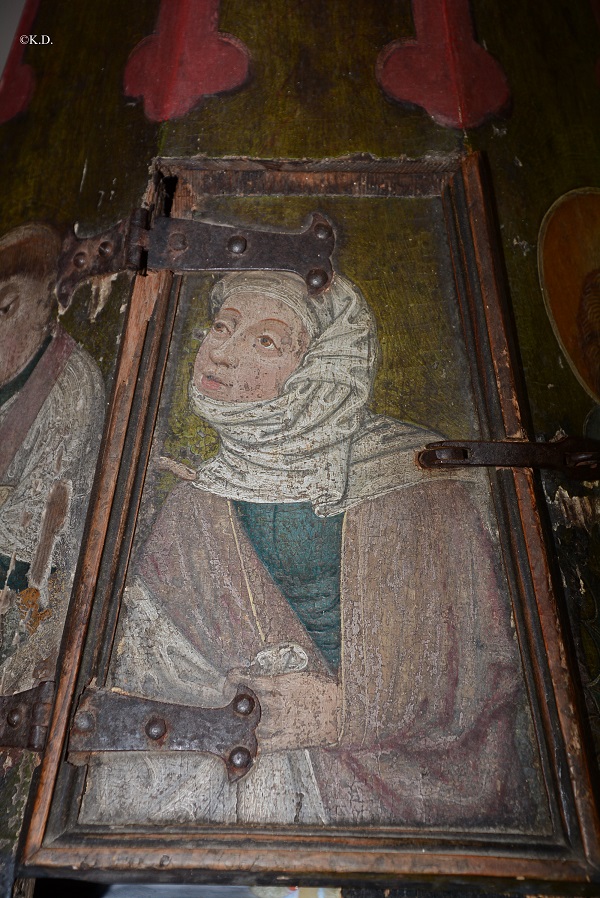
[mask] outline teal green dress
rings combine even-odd
[[[340,580],[343,513],[326,519],[318,517],[309,502],[268,504],[235,501],[234,506],[239,520],[260,560],[296,614],[331,669],[337,670],[340,662],[341,642]]]

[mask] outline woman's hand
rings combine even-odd
[[[238,685],[247,685],[257,694],[261,707],[261,719],[256,733],[260,750],[267,752],[336,744],[338,737],[339,691],[337,682],[330,677],[316,673],[296,672],[274,676],[257,676],[243,669],[232,669],[228,675],[225,690],[232,697]]]

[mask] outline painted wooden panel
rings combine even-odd
[[[0,694],[7,697],[54,678],[104,423],[106,393],[114,368],[123,301],[127,298],[129,283],[127,276],[77,290],[69,310],[59,318],[57,298],[53,290],[62,243],[60,231],[47,224],[29,223],[8,231],[0,240]],[[12,748],[3,750],[0,783],[5,814],[0,832],[0,850],[10,889],[12,862],[31,773],[39,761],[39,754]]]
[[[148,484],[160,477],[161,467],[184,476],[164,497],[165,480],[144,496],[138,526],[143,533],[125,588],[125,601],[108,675],[109,688],[161,700],[220,707],[230,700],[237,685],[247,683],[260,699],[259,760],[247,777],[230,787],[223,764],[211,757],[95,757],[78,819],[83,824],[197,823],[443,826],[517,832],[527,824],[544,833],[550,824],[538,757],[521,747],[534,739],[510,617],[508,581],[493,568],[500,549],[489,536],[497,530],[486,476],[435,477],[416,468],[415,452],[442,431],[480,436],[448,258],[441,256],[442,207],[426,199],[377,202],[318,199],[345,242],[333,286],[311,304],[297,276],[266,272],[238,273],[185,285],[176,328],[190,336],[170,347],[171,364],[163,389],[174,403],[161,409],[167,427],[156,433]],[[281,223],[281,201],[235,202],[236,221]],[[423,306],[410,309],[402,299],[402,278],[413,278],[419,265],[425,277]],[[206,458],[201,446],[184,438],[209,424],[220,441],[218,455]],[[417,243],[394,273],[385,259],[399,241]],[[347,267],[368,269],[369,303],[360,287],[341,272]],[[378,373],[383,402],[393,415],[376,414],[369,399]],[[287,201],[284,220],[301,222],[309,203]],[[232,217],[231,202],[207,203],[203,214]],[[366,250],[364,234],[384,234],[383,246]],[[375,312],[388,339],[382,366]],[[425,327],[431,336],[415,353],[409,345]]]
[[[285,8],[269,0],[258,0],[250,7],[241,0],[222,2],[219,27],[243,40],[253,56],[254,80],[239,94],[210,99],[178,121],[158,126],[147,122],[141,104],[123,96],[123,75],[131,49],[151,31],[160,5],[156,2],[74,4],[60,0],[41,0],[35,30],[55,37],[51,52],[24,51],[23,62],[34,67],[37,87],[28,110],[1,127],[2,156],[10,161],[0,202],[4,228],[41,218],[61,224],[78,220],[89,233],[113,222],[139,203],[146,182],[148,162],[157,151],[186,156],[201,150],[218,155],[333,156],[355,151],[391,156],[462,151],[474,146],[486,149],[490,162],[528,392],[536,433],[551,436],[559,427],[578,433],[594,402],[565,363],[545,312],[538,281],[535,246],[541,219],[555,198],[574,188],[597,184],[599,94],[593,71],[599,53],[592,4],[524,3],[519,0],[472,0],[472,10],[477,39],[503,65],[513,93],[512,117],[507,123],[494,122],[466,135],[436,126],[422,110],[406,110],[385,100],[373,77],[378,50],[393,40],[410,40],[416,35],[409,0],[393,4],[355,4],[350,17],[344,4],[324,4],[311,0]],[[107,374],[114,347],[121,296],[104,308],[95,326],[75,307],[62,323]],[[581,563],[582,529],[565,533],[561,562],[569,588],[571,610],[583,602],[582,613],[592,625],[597,613],[589,591],[597,566],[592,556]],[[22,806],[27,776],[11,778],[6,805]],[[595,498],[590,488],[582,488],[582,506],[593,507]],[[9,810],[11,838],[15,842],[17,814]],[[552,511],[559,494],[552,483],[549,490]],[[573,493],[573,485],[563,481],[559,488]],[[363,274],[350,275],[363,287]],[[595,677],[596,661],[585,676]],[[30,758],[21,771],[31,770]],[[597,703],[589,708],[597,716]]]
[[[46,225],[26,225],[6,234],[0,243],[1,298],[0,363],[0,566],[2,638],[0,692],[9,694],[30,688],[39,680],[52,679],[78,552],[102,429],[105,401],[103,380],[96,364],[57,321],[57,305],[52,290],[61,243],[58,232]]]
[[[230,161],[224,181],[217,162],[184,166],[164,160],[164,174],[179,176],[173,215],[296,228],[316,206],[332,220],[338,237],[334,281],[313,300],[297,276],[270,271],[188,276],[168,293],[168,277],[139,279],[118,382],[124,383],[111,416],[109,453],[75,604],[53,725],[26,850],[27,863],[56,870],[91,865],[125,875],[163,866],[171,875],[276,874],[293,882],[309,876],[438,874],[493,879],[500,875],[579,879],[595,875],[595,810],[577,784],[586,782],[585,755],[572,751],[577,735],[542,545],[528,475],[505,472],[430,474],[417,466],[414,452],[438,435],[523,437],[500,307],[501,275],[495,266],[477,162],[471,159],[460,172],[428,163],[362,167],[360,161],[276,167],[246,160]],[[261,707],[257,758],[232,781],[220,756],[171,746],[169,716],[138,752],[104,732],[102,748],[74,749],[77,732],[95,730],[94,713],[76,711],[76,702],[90,682],[112,694],[207,708],[223,708],[240,685],[251,687]],[[420,282],[421,305],[406,301],[406,285]],[[94,621],[80,670],[86,619]],[[448,838],[459,848],[455,857],[444,855]],[[321,849],[304,849],[317,830]],[[273,196],[276,180],[290,196]]]

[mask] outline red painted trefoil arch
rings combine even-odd
[[[386,94],[396,100],[423,107],[435,121],[447,127],[462,128],[474,128],[507,109],[510,101],[510,88],[502,66],[476,41],[469,0],[411,0],[416,34],[416,40],[397,40],[387,45],[380,53],[376,69],[377,80]]]
[[[219,0],[162,0],[155,33],[141,41],[130,54],[124,77],[124,89],[126,96],[143,97],[145,114],[149,120],[158,122],[181,117],[190,111],[203,97],[233,90],[243,85],[248,76],[250,57],[247,47],[236,37],[218,31]]]

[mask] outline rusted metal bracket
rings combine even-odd
[[[417,463],[424,468],[444,468],[469,466],[514,467],[524,467],[560,470],[575,479],[592,481],[600,479],[600,442],[584,438],[565,437],[555,442],[501,441],[491,442],[467,441],[443,441],[431,443],[417,454]]]
[[[333,272],[331,258],[336,242],[332,223],[320,213],[313,213],[309,224],[302,231],[288,231],[248,228],[235,225],[158,216],[150,226],[148,211],[139,208],[129,219],[120,222],[102,234],[87,238],[79,238],[73,233],[65,240],[59,263],[56,290],[61,307],[67,308],[75,287],[84,280],[97,276],[112,274],[127,270],[170,270],[177,273],[206,270],[215,271],[268,269],[295,272],[304,279],[311,295],[316,295],[329,285]]]
[[[198,270],[248,270],[269,269],[295,272],[305,280],[311,293],[318,293],[328,285],[332,276],[331,256],[335,243],[333,226],[321,213],[313,213],[310,224],[301,232],[289,232],[244,228],[232,225],[182,219],[158,218],[150,232],[147,265],[150,270],[167,269],[181,273]]]
[[[0,748],[16,747],[39,751],[44,748],[46,740],[54,693],[54,681],[45,681],[30,689],[11,696],[0,696]]]
[[[224,761],[230,781],[237,781],[249,771],[256,757],[257,749],[256,730],[261,714],[258,698],[249,688],[240,686],[233,701],[224,708],[206,708],[161,702],[112,691],[104,688],[89,687],[83,692],[71,729],[68,750],[68,761],[76,766],[88,763],[90,753],[117,751],[190,751],[214,754]]]
[[[74,289],[82,282],[93,277],[114,274],[127,270],[137,271],[143,268],[143,258],[147,241],[149,213],[144,209],[138,209],[127,219],[119,222],[107,231],[93,237],[78,238],[73,231],[64,241],[61,255],[58,262],[58,274],[56,288],[59,303],[62,308],[68,308]]]

